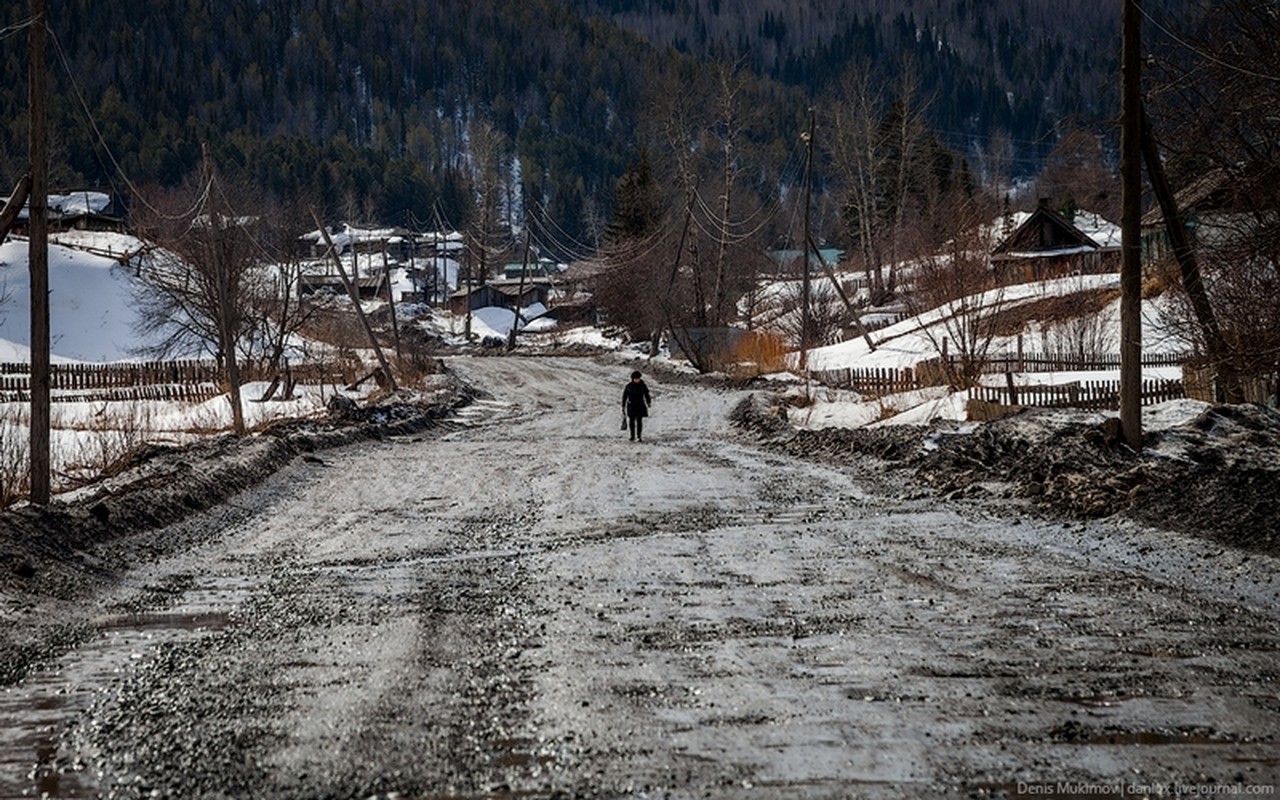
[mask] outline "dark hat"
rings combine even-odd
[[[636,379],[641,378],[641,372],[639,371],[634,371],[630,374],[632,379]]]

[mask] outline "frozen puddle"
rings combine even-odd
[[[60,738],[100,693],[126,674],[133,664],[147,658],[160,645],[215,633],[233,623],[231,612],[253,589],[241,579],[213,579],[213,583],[194,587],[184,594],[182,603],[161,611],[102,615],[92,621],[97,635],[0,694],[0,800],[24,798],[95,798],[96,782],[83,763],[69,760],[59,749]]]

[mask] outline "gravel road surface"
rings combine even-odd
[[[0,797],[299,798],[851,798],[1174,796],[1175,792],[1274,793],[1280,767],[1280,580],[1275,559],[1113,521],[1060,523],[1018,514],[1017,505],[942,500],[872,462],[837,467],[767,448],[728,422],[745,393],[646,375],[655,401],[643,444],[619,431],[621,389],[632,366],[569,358],[450,358],[449,367],[488,394],[449,424],[418,435],[324,451],[173,530],[192,546],[145,560],[79,609],[95,634],[0,695]]]

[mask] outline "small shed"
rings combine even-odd
[[[505,279],[489,282],[503,295],[504,301],[501,305],[506,308],[523,308],[538,303],[547,305],[550,293],[551,285],[549,280],[545,278],[519,280]]]
[[[468,312],[487,307],[509,307],[506,302],[505,295],[490,282],[479,286],[464,286],[451,293],[448,299],[449,311],[455,315],[464,315]]]
[[[304,297],[320,294],[329,294],[345,296],[347,291],[341,277],[336,275],[303,275],[298,282],[299,297]],[[386,297],[385,281],[383,275],[368,277],[354,279],[360,300],[372,300]]]

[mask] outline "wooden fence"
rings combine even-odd
[[[1077,381],[1056,385],[985,387],[975,387],[974,397],[1003,405],[1066,407],[1088,409],[1115,409],[1119,407],[1119,379]],[[810,377],[826,386],[854,391],[864,395],[878,397],[942,385],[946,383],[937,361],[920,365],[919,369],[905,368],[854,368],[811,372]],[[1182,380],[1148,380],[1142,382],[1141,404],[1152,404],[1186,397]]]
[[[110,402],[149,401],[203,402],[226,393],[222,372],[214,361],[177,360],[110,364],[55,364],[50,367],[51,402]],[[351,365],[313,362],[290,366],[293,381],[300,384],[345,385],[355,380],[358,369]],[[30,364],[18,362],[0,362],[0,402],[28,402],[30,398]],[[269,380],[276,376],[247,363],[242,369],[242,381]]]
[[[1006,353],[990,354],[979,362],[983,374],[996,374],[1004,372],[1092,371],[1119,370],[1121,359],[1120,354],[1054,352],[1044,352]],[[1143,353],[1139,362],[1145,367],[1179,367],[1191,357],[1191,353]],[[954,367],[962,363],[959,357],[951,355],[946,358]]]
[[[973,390],[976,399],[1007,406],[1064,407],[1091,410],[1114,410],[1119,408],[1120,380],[1099,380],[1095,381],[1081,381],[1058,385],[1045,385],[1002,387],[978,387]],[[1182,380],[1147,380],[1141,382],[1140,401],[1143,406],[1185,397]]]
[[[810,378],[830,387],[848,389],[871,395],[882,395],[947,384],[948,376],[965,373],[963,359],[954,354],[921,362],[914,368],[851,368],[810,371]],[[1027,352],[1022,354],[1004,353],[990,356],[977,362],[970,374],[995,374],[1015,372],[1100,371],[1119,370],[1120,355],[1104,353]],[[1180,367],[1191,355],[1184,353],[1145,353],[1141,358],[1141,367]]]
[[[811,372],[809,377],[824,385],[835,388],[847,389],[868,395],[881,396],[919,389],[938,383],[921,381],[913,368],[846,368]]]
[[[50,366],[50,385],[52,390],[89,390],[174,384],[219,383],[220,371],[215,363],[195,360],[180,360],[106,364],[54,364]],[[7,362],[0,364],[0,389],[29,389],[30,365],[26,363]]]
[[[203,402],[225,393],[223,387],[213,384],[191,385],[149,385],[130,387],[116,387],[85,391],[51,390],[50,400],[57,403],[90,402],[170,401],[192,403]],[[30,402],[30,390],[26,387],[19,389],[0,388],[0,402]]]

